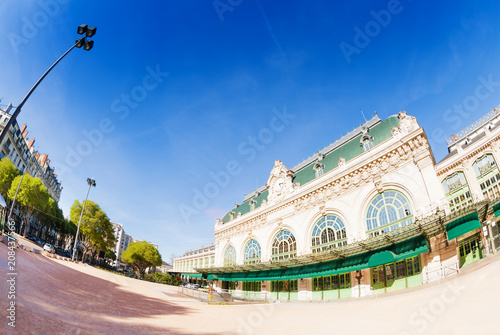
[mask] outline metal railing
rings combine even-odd
[[[456,142],[470,134],[484,125],[494,118],[495,116],[499,114],[499,110],[498,107],[500,107],[500,106],[497,106],[479,119],[468,126],[464,129],[453,135],[449,138],[446,139],[448,145],[452,145],[455,141]]]
[[[435,269],[430,271],[426,269],[426,279],[425,283],[427,283],[435,281],[439,282],[447,277],[460,273],[460,266],[458,262],[445,266],[443,265],[438,268]],[[432,278],[432,280],[429,279]]]
[[[271,292],[263,291],[259,292],[236,290],[232,290],[224,289],[215,291],[211,291],[204,289],[193,289],[180,286],[177,292],[194,298],[206,302],[221,303],[225,302],[242,301],[252,301],[259,302],[271,301]]]
[[[180,293],[202,301],[207,302],[219,303],[228,302],[232,301],[232,297],[228,297],[223,295],[216,291],[211,291],[203,289],[193,289],[181,286],[178,289],[178,293]]]
[[[271,293],[266,291],[254,291],[232,290],[223,289],[219,291],[224,295],[226,294],[230,294],[234,300],[247,301],[260,301],[262,302],[271,300]]]

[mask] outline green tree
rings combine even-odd
[[[80,231],[81,235],[79,239],[84,247],[83,259],[85,259],[85,254],[90,253],[95,258],[96,253],[102,250],[104,251],[110,248],[114,247],[115,239],[113,229],[109,219],[104,211],[99,206],[99,205],[89,200],[87,200],[80,226]],[[70,213],[71,221],[78,223],[82,210],[83,203],[81,203],[76,199],[71,208]]]
[[[4,158],[0,160],[0,193],[4,199],[8,202],[9,201],[8,194],[9,190],[11,187],[13,181],[20,173],[8,158]]]
[[[149,243],[145,241],[135,242],[131,243],[127,249],[123,252],[121,257],[122,261],[129,265],[135,272],[139,276],[143,277],[146,269],[149,267],[162,265],[162,259],[160,254],[156,248]]]
[[[110,259],[114,261],[116,260],[116,255],[113,250],[108,248],[106,251],[106,258]]]
[[[39,178],[34,178],[25,173],[24,177],[19,175],[14,179],[8,192],[8,197],[13,200],[21,178],[23,179],[17,195],[16,201],[17,205],[21,207],[21,215],[24,221],[24,231],[23,236],[26,236],[28,228],[37,210],[42,212],[48,209],[49,205],[49,199],[50,197],[48,191]]]
[[[48,236],[47,235],[51,230],[60,231],[63,222],[59,220],[64,217],[62,217],[62,212],[59,208],[57,203],[49,196],[47,205],[44,212],[40,212],[36,213],[37,221],[32,222],[32,226],[37,231],[42,233],[42,238],[47,240]]]

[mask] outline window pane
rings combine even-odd
[[[389,281],[394,281],[395,276],[394,275],[394,263],[390,264],[388,264],[385,269],[386,271],[386,280]]]
[[[377,268],[372,268],[372,284],[377,284],[378,282],[378,273]]]
[[[384,283],[385,281],[385,279],[384,266],[380,266],[379,268],[378,266],[379,282],[380,283]]]
[[[406,260],[407,266],[407,274],[408,276],[412,276],[414,274],[413,271],[413,263],[411,258]]]
[[[414,259],[414,263],[413,261],[414,267],[414,273],[417,274],[421,272],[420,265],[420,256],[416,256]]]
[[[324,277],[323,288],[325,290],[330,290],[331,288],[331,277],[327,276],[329,277]]]
[[[397,279],[400,279],[405,277],[405,261],[401,261],[396,263]]]
[[[337,275],[333,276],[332,277],[332,289],[336,290],[339,289],[339,276]]]

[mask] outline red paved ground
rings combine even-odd
[[[108,320],[109,318],[152,317],[160,315],[169,315],[189,313],[189,308],[174,305],[163,300],[148,297],[119,289],[119,285],[69,268],[43,256],[17,249],[16,254],[17,267],[16,298],[16,325],[14,333],[20,334],[169,334],[168,330],[150,327],[121,324]],[[0,306],[2,318],[0,329],[0,334],[13,331],[4,321],[9,301],[7,295],[9,288],[6,278],[9,271],[6,267],[7,253],[7,247],[0,242],[0,270],[2,274],[0,284]],[[179,330],[171,329],[177,334]]]

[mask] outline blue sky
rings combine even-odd
[[[66,216],[75,199],[83,200],[86,192],[86,178],[93,177],[97,184],[88,197],[99,204],[113,221],[122,223],[127,233],[138,239],[156,242],[164,259],[212,242],[215,219],[221,217],[248,193],[266,182],[276,158],[291,168],[363,122],[362,109],[368,119],[375,110],[382,119],[404,110],[416,117],[427,133],[437,162],[447,154],[446,138],[461,130],[499,104],[500,81],[498,16],[500,3],[494,1],[470,2],[393,1],[349,2],[317,1],[270,1],[248,0],[138,2],[57,0],[23,1],[6,0],[0,3],[0,96],[2,109],[11,101],[15,107],[39,77],[77,39],[76,28],[81,22],[98,27],[93,50],[75,49],[54,69],[28,101],[18,119],[19,124],[26,123],[39,151],[48,154],[64,187],[60,204]]]

